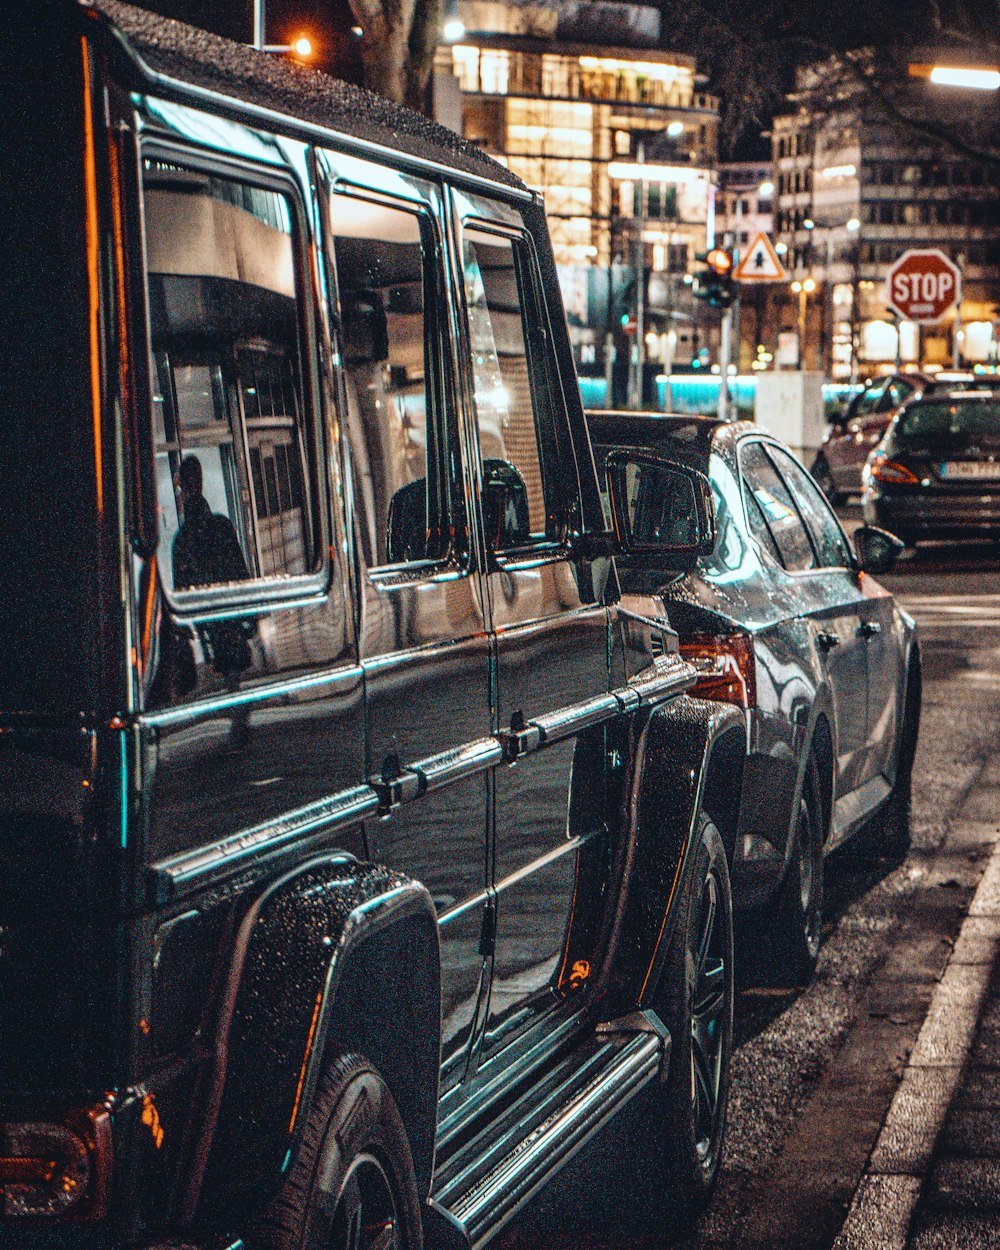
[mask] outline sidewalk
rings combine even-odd
[[[839,1250],[1000,1250],[1000,911],[1000,760],[993,756],[965,803],[950,838],[966,848],[983,848],[975,894],[933,998],[841,1232],[834,1245]]]

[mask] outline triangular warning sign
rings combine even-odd
[[[786,280],[787,275],[766,233],[760,231],[750,243],[732,276],[738,281],[776,282]]]

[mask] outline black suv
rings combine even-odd
[[[599,497],[541,203],[517,179],[453,135],[365,93],[114,1],[36,0],[9,13],[0,120],[9,204],[0,469],[6,503],[0,552],[0,826],[1,830],[0,1246],[65,1248],[479,1246],[639,1092],[648,1118],[621,1143],[631,1191],[659,1211],[688,1212],[706,1199],[719,1163],[731,1045],[732,947],[728,875],[746,731],[740,710],[687,697],[692,678],[657,598],[622,599]],[[640,539],[676,561],[710,522],[698,473],[660,466],[688,479],[691,509],[680,529],[645,528]]]

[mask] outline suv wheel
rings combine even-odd
[[[661,1094],[662,1129],[654,1146],[658,1172],[656,1189],[669,1217],[678,1224],[687,1222],[707,1206],[715,1184],[721,1157],[728,1099],[733,1032],[733,925],[730,880],[725,850],[717,828],[702,814],[691,877],[664,968],[655,1005],[669,1031],[672,1041],[668,1077]]]
[[[249,1242],[254,1250],[297,1250],[320,1245],[326,1250],[421,1250],[422,1238],[418,1196],[408,1140],[399,1112],[387,1087],[375,1069],[359,1055],[337,1057],[325,1070],[292,1168]]]

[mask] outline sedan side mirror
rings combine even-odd
[[[892,570],[901,554],[905,549],[905,544],[893,534],[876,526],[864,525],[854,532],[853,540],[858,561],[862,570],[877,576],[886,574]]]
[[[644,451],[620,449],[608,454],[606,466],[615,534],[621,553],[637,562],[660,568],[691,570],[700,557],[712,554],[716,540],[715,511],[709,480],[695,469]]]

